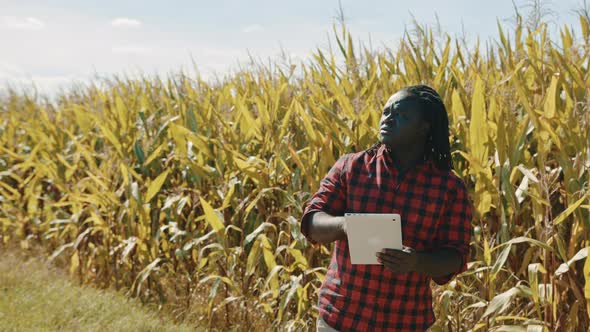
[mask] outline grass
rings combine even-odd
[[[27,259],[12,249],[0,255],[0,331],[192,331],[196,329],[185,325],[179,325],[168,322],[155,311],[144,307],[137,301],[126,299],[124,295],[111,290],[102,290],[77,286],[66,273],[35,258]]]

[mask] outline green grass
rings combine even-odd
[[[44,263],[39,259],[25,259],[13,250],[3,251],[0,255],[0,331],[195,331],[192,327],[177,325],[166,321],[165,316],[142,306],[139,302],[127,299],[123,295],[110,290],[101,290],[78,286],[63,272]]]

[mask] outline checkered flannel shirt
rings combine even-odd
[[[383,145],[376,148],[343,156],[334,165],[320,183],[320,188],[307,203],[302,220],[302,233],[313,243],[309,235],[307,215],[320,210],[335,216],[341,216],[345,213],[399,213],[402,217],[403,244],[418,251],[433,251],[443,248],[452,248],[459,253],[462,260],[460,271],[443,277],[431,278],[439,285],[445,284],[456,274],[466,270],[471,232],[472,208],[464,182],[451,171],[440,170],[430,161],[425,161],[409,170],[401,179],[388,149]],[[416,272],[396,274],[379,265],[351,265],[347,240],[337,240],[335,244],[327,274],[319,292],[319,314],[329,325],[340,331],[425,331],[435,322],[432,306],[432,292],[430,288],[430,277]]]

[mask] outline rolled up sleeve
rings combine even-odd
[[[345,174],[347,154],[338,160],[331,168],[325,177],[320,181],[320,185],[318,190],[310,199],[306,204],[303,215],[301,219],[301,232],[311,243],[316,244],[310,237],[309,230],[310,217],[316,212],[322,211],[334,216],[338,216],[343,215],[346,208],[346,187]]]
[[[469,199],[468,192],[463,181],[457,180],[456,185],[449,189],[449,190],[441,223],[438,227],[435,239],[435,246],[438,250],[446,248],[455,250],[459,255],[461,259],[460,269],[448,275],[434,278],[433,279],[437,284],[442,285],[446,284],[456,275],[467,270],[467,264],[470,254],[471,228],[472,215],[473,217],[472,205]]]

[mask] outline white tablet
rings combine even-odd
[[[380,264],[377,260],[376,253],[380,251],[384,248],[402,249],[402,237],[401,216],[397,214],[359,213],[345,213],[345,219],[351,263],[354,264]]]

